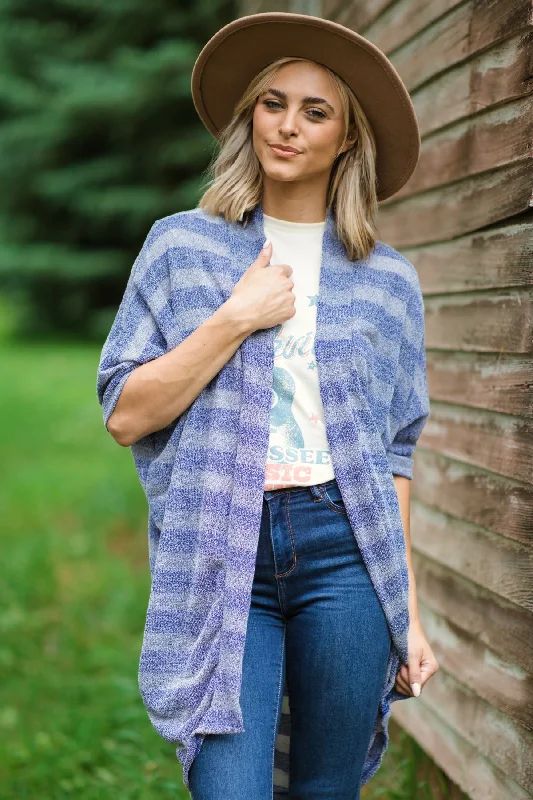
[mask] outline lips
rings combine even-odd
[[[273,144],[268,145],[273,149],[282,151],[283,152],[295,154],[299,154],[301,152],[297,150],[296,149],[285,146],[284,146]]]

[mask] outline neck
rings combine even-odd
[[[291,222],[304,223],[313,223],[326,221],[326,193],[312,189],[306,184],[292,183],[264,180],[262,204],[264,213],[273,217]]]

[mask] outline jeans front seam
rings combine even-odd
[[[290,492],[287,492],[285,500],[285,507],[286,519],[291,542],[292,551],[293,553],[293,564],[290,569],[282,573],[276,574],[275,578],[283,577],[291,573],[295,568],[297,564],[297,557],[292,530],[290,518],[289,506],[290,498]]]
[[[284,622],[286,622],[284,611],[284,605],[283,586],[281,582],[277,580],[277,576],[276,572],[277,568],[275,540],[274,536],[272,514],[269,502],[265,501],[267,506],[269,517],[269,533],[274,569],[274,577],[276,580],[277,593],[280,610]]]

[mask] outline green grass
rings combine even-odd
[[[161,739],[151,726],[138,692],[137,669],[150,585],[147,539],[147,504],[129,450],[117,446],[105,430],[95,390],[99,351],[93,347],[56,344],[1,344],[2,388],[0,395],[0,435],[2,443],[0,505],[3,564],[0,600],[0,666],[3,694],[0,716],[0,798],[108,800],[178,800],[188,798],[174,745]],[[401,735],[391,745],[379,772],[363,790],[363,798],[432,798],[425,780],[420,780],[418,765],[427,759],[408,737]]]
[[[174,745],[161,739],[151,726],[138,693],[137,667],[150,585],[147,546],[147,505],[135,471],[131,453],[115,444],[104,428],[94,388],[99,353],[92,347],[5,345],[0,352],[3,373],[0,412],[2,450],[0,504],[3,560],[0,614],[0,669],[4,677],[0,729],[1,748],[0,797],[5,798],[140,798],[187,798]]]

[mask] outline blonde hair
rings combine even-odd
[[[319,65],[325,69],[339,92],[345,129],[343,143],[344,147],[351,127],[356,140],[355,144],[335,159],[331,170],[326,202],[334,213],[337,235],[344,245],[350,260],[366,258],[374,247],[376,240],[375,219],[378,207],[376,183],[376,148],[374,136],[367,118],[354,93],[342,78],[325,66]],[[231,120],[218,135],[219,149],[206,170],[208,185],[199,202],[199,206],[210,213],[223,216],[226,221],[247,223],[246,215],[261,201],[263,190],[262,169],[253,146],[252,133],[252,120],[257,97],[270,87],[279,68],[284,64],[295,61],[311,61],[300,57],[282,57],[269,64],[251,80],[236,106]]]

